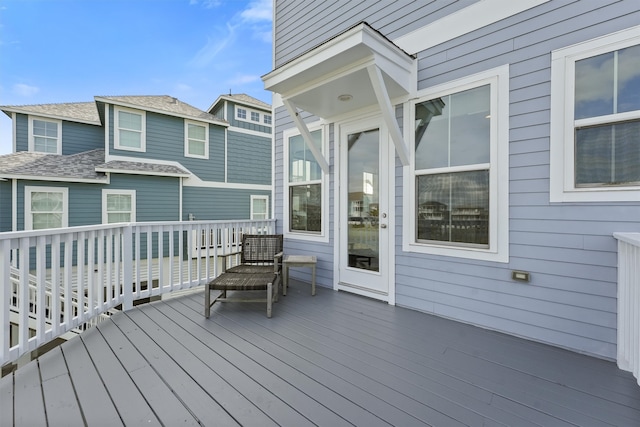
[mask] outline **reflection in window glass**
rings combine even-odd
[[[31,192],[31,203],[32,227],[34,230],[51,228],[58,228],[62,227],[63,201],[63,194],[60,192]]]
[[[451,173],[418,176],[416,184],[417,192],[417,240],[448,242],[458,242],[486,246],[489,242],[489,170]]]
[[[291,231],[321,232],[321,184],[316,184],[290,186],[290,227]]]
[[[489,163],[490,119],[490,85],[480,87],[423,102],[416,105],[416,133],[415,137],[416,145],[415,149],[417,170],[485,163]]]
[[[57,153],[58,143],[58,123],[40,120],[33,119],[34,152]]]

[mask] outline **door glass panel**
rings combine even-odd
[[[348,235],[348,263],[349,267],[379,272],[379,151],[379,129],[361,132],[348,135],[348,207],[347,211],[348,219],[347,223]]]

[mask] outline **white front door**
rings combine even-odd
[[[390,205],[389,194],[393,179],[391,167],[396,157],[390,147],[388,132],[379,116],[365,120],[361,120],[340,125],[339,137],[340,151],[338,226],[338,289],[344,290],[388,301],[390,300],[390,259],[392,255],[393,230],[390,226]]]

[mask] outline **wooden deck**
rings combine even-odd
[[[203,317],[203,297],[201,293],[148,304],[118,315],[0,379],[0,426],[146,425],[341,426],[421,425],[444,426],[636,426],[640,425],[640,388],[633,377],[612,363],[352,295],[322,288],[311,298],[309,284],[293,283],[287,296],[274,306],[273,319],[265,317],[265,304],[247,303],[215,304],[210,320]]]

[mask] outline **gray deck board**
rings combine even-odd
[[[524,426],[640,426],[640,388],[631,374],[619,370],[613,363],[340,292],[319,288],[316,297],[310,297],[307,284],[293,282],[286,297],[281,297],[270,320],[265,317],[263,303],[215,303],[210,320],[204,318],[202,292],[147,304],[117,315],[0,380],[0,425],[179,425],[268,426],[340,425]]]
[[[74,339],[66,342],[60,347],[64,355],[77,398],[85,420],[88,425],[98,425],[108,419],[112,426],[123,425],[120,416],[101,380],[91,360],[81,339]]]
[[[80,426],[85,424],[77,403],[77,397],[73,387],[65,361],[62,355],[61,349],[58,347],[53,349],[41,357],[39,363],[42,386],[42,390],[48,422],[52,425]]]

